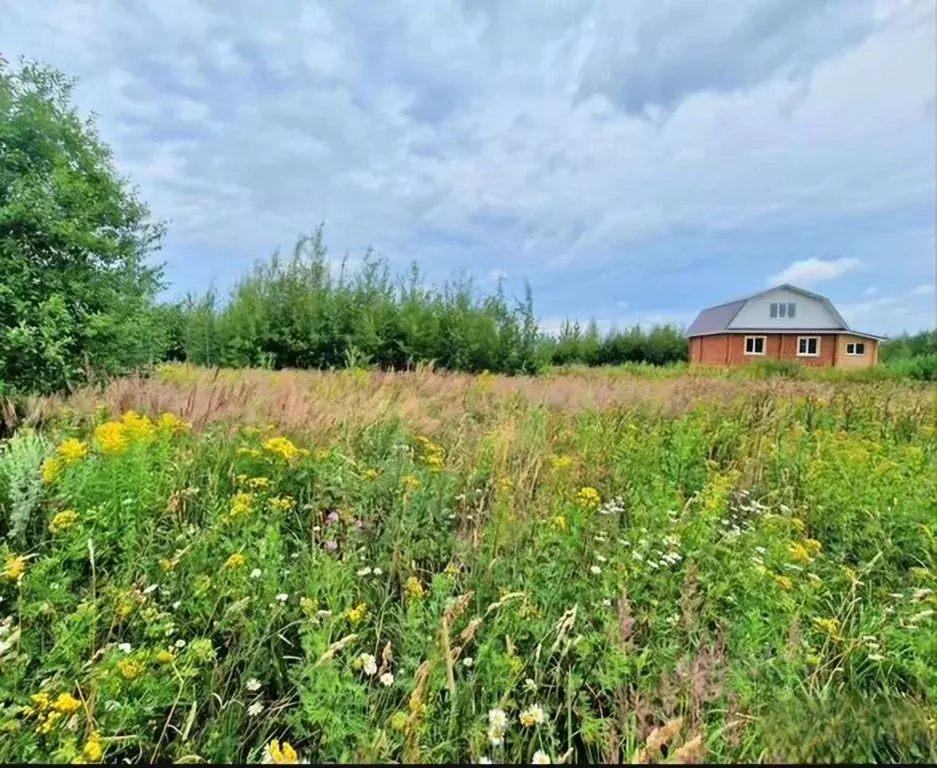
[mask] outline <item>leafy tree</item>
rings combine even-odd
[[[147,257],[159,247],[165,226],[150,220],[149,212],[127,180],[116,173],[110,150],[98,135],[93,119],[82,119],[70,102],[74,82],[52,68],[25,62],[14,68],[0,57],[0,379],[15,390],[48,392],[71,387],[86,379],[88,372],[115,374],[155,360],[162,354],[165,339],[157,315],[150,311],[155,294],[162,286],[162,267],[148,264]]]

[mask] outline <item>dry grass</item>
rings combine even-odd
[[[341,426],[361,427],[387,419],[401,418],[412,429],[435,435],[467,418],[468,414],[485,423],[492,416],[503,423],[507,411],[542,405],[557,412],[574,413],[587,409],[603,410],[653,407],[673,417],[700,403],[728,406],[742,397],[775,396],[783,398],[806,397],[828,400],[843,391],[882,388],[883,400],[887,391],[879,384],[774,380],[757,381],[695,376],[654,378],[589,371],[534,377],[477,376],[424,370],[415,372],[214,370],[185,365],[162,366],[152,377],[133,376],[113,381],[102,387],[85,387],[70,395],[28,399],[4,415],[8,425],[40,424],[67,407],[80,417],[89,417],[103,407],[116,414],[132,409],[147,413],[171,411],[192,422],[196,428],[217,422],[261,425],[274,422],[280,429],[327,432]],[[889,383],[886,396],[897,404],[925,407],[934,395],[925,388]]]

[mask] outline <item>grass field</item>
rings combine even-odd
[[[0,762],[205,761],[616,762],[937,760],[937,389],[897,382],[747,380],[707,375],[644,376],[628,372],[572,372],[536,378],[418,373],[217,371],[175,366],[62,398],[33,399],[8,407],[4,421],[19,427],[0,451]]]

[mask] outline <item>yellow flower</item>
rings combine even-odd
[[[280,743],[278,740],[274,739],[267,746],[263,762],[268,762],[274,764],[299,764],[299,758],[297,753],[293,747],[287,742]]]
[[[16,556],[11,554],[6,557],[4,568],[0,574],[0,576],[11,581],[19,581],[25,573],[27,562],[26,556]]]
[[[164,649],[159,651],[154,655],[154,659],[157,663],[162,664],[169,664],[173,662],[174,656],[172,652]]]
[[[159,561],[159,565],[161,569],[165,572],[170,572],[174,570],[176,566],[176,564],[172,559],[164,558]]]
[[[425,465],[433,472],[440,472],[444,467],[444,458],[438,454],[432,454],[424,458]]]
[[[569,456],[561,455],[555,455],[548,458],[553,469],[558,470],[564,470],[568,468],[572,465],[572,460]]]
[[[804,546],[810,554],[812,556],[816,556],[822,549],[822,545],[820,541],[811,538],[807,538],[802,542]]]
[[[63,716],[61,712],[52,710],[48,712],[37,727],[36,729],[36,733],[41,734],[47,734],[51,732],[58,721]]]
[[[582,487],[577,495],[577,500],[581,506],[587,509],[595,509],[600,505],[601,501],[600,495],[596,489],[592,487]]]
[[[78,517],[77,513],[73,510],[65,510],[54,515],[48,526],[49,531],[54,535],[67,530],[73,527],[77,521]]]
[[[545,718],[545,713],[542,707],[538,704],[534,704],[522,712],[519,718],[522,725],[529,728],[544,722]]]
[[[424,587],[416,576],[410,576],[405,583],[404,591],[407,598],[412,600],[424,598],[425,593]]]
[[[403,732],[406,728],[409,718],[405,712],[397,711],[391,717],[389,721],[390,726],[394,731]]]
[[[127,680],[132,680],[138,676],[142,670],[138,663],[129,659],[120,661],[117,665],[117,667],[121,675]]]
[[[107,422],[95,428],[94,433],[94,439],[101,451],[104,455],[113,454],[117,454],[126,450],[130,443],[128,436],[122,423],[118,422]]]
[[[65,439],[58,447],[57,453],[67,467],[74,464],[86,457],[89,451],[89,447],[87,443],[73,438]]]
[[[805,523],[799,518],[790,518],[790,522],[793,528],[794,528],[799,532],[803,532],[805,528]]]
[[[131,410],[122,415],[121,422],[127,436],[131,441],[138,440],[145,440],[151,437],[155,430],[155,426],[148,416],[138,414],[136,411]]]
[[[562,531],[566,531],[567,527],[567,523],[565,517],[561,515],[559,515],[553,518],[552,525],[558,530]]]
[[[270,505],[278,509],[285,511],[291,509],[295,506],[295,501],[292,497],[286,496],[282,497],[276,496],[270,498],[269,501]]]
[[[417,476],[410,474],[402,476],[401,481],[401,485],[406,493],[414,491],[421,486],[421,481]]]
[[[101,734],[97,731],[93,731],[84,746],[82,754],[87,761],[93,763],[99,762],[103,757],[103,750],[101,744]]]
[[[789,591],[793,588],[793,584],[790,578],[786,576],[782,575],[774,575],[773,577],[775,582],[784,590]]]
[[[378,478],[380,476],[380,472],[376,469],[372,468],[368,468],[364,474],[365,478],[371,480]]]
[[[824,619],[818,618],[813,620],[817,627],[825,631],[829,635],[831,639],[837,640],[841,639],[840,630],[840,622],[835,618]]]
[[[265,450],[280,457],[285,461],[289,461],[296,457],[298,453],[297,447],[287,437],[274,437],[266,441],[263,446]]]
[[[366,604],[361,603],[353,608],[347,609],[344,614],[351,624],[354,625],[362,621],[367,615],[368,610]]]
[[[159,430],[173,434],[183,432],[191,428],[191,424],[182,420],[174,414],[169,412],[164,412],[159,417],[156,425]]]
[[[259,458],[262,456],[262,452],[258,449],[254,448],[243,447],[239,447],[236,452],[236,456]]]
[[[40,711],[47,709],[50,705],[51,701],[47,693],[43,692],[30,695],[30,699],[36,708]]]
[[[230,511],[231,517],[238,517],[249,514],[253,500],[253,494],[241,492],[235,495],[232,500]]]
[[[314,456],[315,460],[320,462],[325,461],[330,457],[331,453],[330,449],[317,449]],[[299,453],[305,456],[310,455],[308,450],[301,449]]]
[[[227,560],[224,567],[229,568],[236,568],[242,566],[246,563],[246,558],[241,552],[236,552],[231,554]]]
[[[44,483],[48,485],[54,482],[64,468],[62,461],[59,456],[51,456],[44,461],[42,465],[42,478]]]
[[[794,559],[800,562],[809,562],[811,558],[809,553],[803,544],[798,543],[791,546],[789,552]]]
[[[78,710],[81,706],[81,702],[69,693],[66,692],[59,695],[55,701],[52,704],[53,709],[64,714],[70,714]]]
[[[262,476],[257,477],[251,477],[246,481],[248,486],[253,490],[260,490],[269,487],[270,483],[269,478]]]

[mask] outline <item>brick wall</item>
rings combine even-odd
[[[873,365],[876,359],[877,343],[866,339],[867,353],[865,358],[852,358],[844,364],[846,341],[863,340],[843,335],[819,335],[819,356],[798,356],[798,339],[802,334],[765,334],[765,355],[745,355],[745,334],[720,334],[707,336],[693,337],[690,341],[690,363],[713,366],[732,365],[742,365],[765,359],[777,359],[801,364],[811,367],[821,367],[834,365]]]

